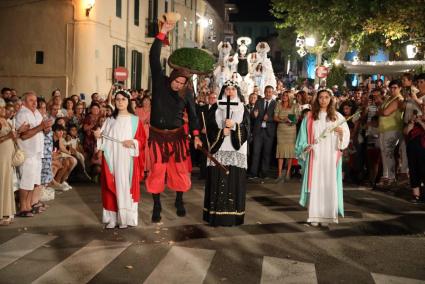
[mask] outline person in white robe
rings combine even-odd
[[[330,223],[338,223],[338,213],[344,217],[342,174],[342,151],[349,145],[350,134],[348,126],[343,116],[335,110],[335,103],[330,90],[325,89],[319,91],[316,98],[313,103],[312,109],[303,120],[301,126],[296,143],[296,154],[303,173],[300,203],[303,207],[308,204],[308,218],[307,222],[314,226],[321,225],[326,225]]]
[[[130,102],[130,95],[127,91],[121,90],[117,92],[115,99],[115,109],[112,116],[106,120],[101,129],[97,129],[94,134],[97,139],[97,149],[103,151],[101,183],[103,207],[102,222],[106,224],[106,228],[111,229],[116,227],[125,228],[138,225],[138,204],[140,197],[140,182],[143,178],[144,164],[144,147],[146,138],[142,124],[132,110]]]

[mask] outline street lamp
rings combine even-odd
[[[410,44],[406,46],[406,51],[408,59],[412,59],[416,56],[417,52],[417,46],[412,44]]]

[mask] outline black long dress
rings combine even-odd
[[[233,147],[233,151],[223,151],[222,147],[225,137],[222,130],[219,128],[215,119],[211,119],[207,123],[208,138],[211,146],[210,150],[214,157],[229,169],[230,172],[228,176],[219,168],[210,162],[207,168],[207,173],[205,189],[203,220],[214,226],[233,226],[243,224],[245,213],[246,183],[246,176],[247,158],[246,151],[247,145],[246,141],[249,134],[249,113],[243,105],[243,119],[240,124],[236,124],[236,129],[231,131],[230,139]]]

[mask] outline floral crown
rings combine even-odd
[[[115,97],[117,94],[121,94],[129,98],[129,99],[131,98],[131,94],[128,90],[124,89],[121,89],[114,92]]]
[[[239,87],[238,82],[231,80],[227,80],[224,84],[223,86],[226,87],[230,87],[228,86],[232,87],[236,87],[235,88]]]
[[[319,89],[317,93],[319,93],[325,91],[329,93],[331,97],[334,97],[334,94],[332,90],[328,88],[322,88],[320,89]]]

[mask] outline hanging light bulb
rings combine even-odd
[[[327,43],[329,47],[333,47],[335,45],[336,41],[334,37],[331,37],[328,41]]]

